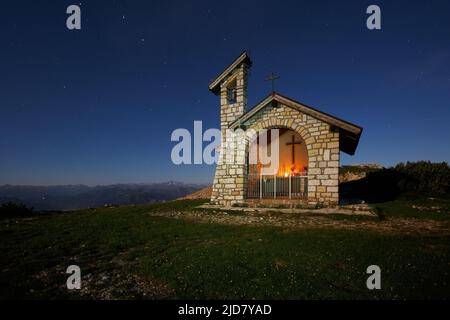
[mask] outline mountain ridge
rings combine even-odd
[[[182,197],[205,187],[207,185],[170,181],[166,182],[150,183],[117,184],[92,186],[82,185],[62,185],[44,186],[22,185],[0,185],[0,204],[10,201],[17,202],[21,202],[38,210],[71,210],[112,205],[118,205],[141,204],[172,200]]]

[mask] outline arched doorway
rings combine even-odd
[[[308,152],[304,141],[299,133],[289,128],[271,128],[264,132],[260,132],[258,137],[251,142],[248,150],[251,152],[257,150],[257,157],[247,157],[247,190],[246,194],[248,199],[261,198],[307,198],[307,192]],[[266,143],[264,143],[264,139],[260,134],[266,134]],[[270,173],[265,169],[271,167]],[[266,162],[269,157],[271,159],[269,163]],[[263,159],[265,154],[266,160]]]

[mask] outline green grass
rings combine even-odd
[[[388,218],[408,218],[429,219],[443,221],[450,221],[450,199],[423,197],[403,196],[402,198],[392,201],[371,204],[372,207],[376,209]]]
[[[375,299],[448,298],[449,288],[450,238],[446,236],[409,236],[345,230],[317,229],[290,230],[272,227],[229,226],[162,217],[153,217],[145,213],[152,211],[185,211],[194,209],[202,201],[179,201],[171,203],[78,211],[71,213],[50,215],[30,220],[0,220],[0,298],[79,298],[79,292],[70,292],[64,287],[67,276],[64,272],[67,266],[74,264],[81,266],[83,280],[88,276],[98,278],[106,274],[109,279],[134,274],[144,281],[160,284],[164,289],[160,296],[156,291],[155,297],[175,298],[238,299]],[[116,298],[144,298],[139,291],[110,281],[91,284],[96,291],[113,286],[112,296]],[[373,264],[380,265],[382,272],[382,291],[369,291],[366,287],[366,268]],[[47,277],[36,277],[44,272]]]

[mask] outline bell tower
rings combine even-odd
[[[247,106],[247,86],[248,70],[251,66],[252,62],[246,52],[244,52],[236,59],[215,79],[209,84],[209,90],[218,96],[220,96],[220,115],[222,134],[223,130],[228,128],[231,123],[244,114]]]
[[[239,57],[234,60],[231,64],[210,83],[209,90],[220,97],[221,147],[221,152],[226,153],[227,142],[226,139],[227,129],[229,129],[231,124],[241,117],[245,113],[247,105],[247,87],[248,71],[252,63],[247,53],[243,52]],[[239,163],[231,163],[223,161],[222,156],[217,165],[213,186],[211,201],[222,205],[230,205],[244,200],[244,178],[245,164]]]

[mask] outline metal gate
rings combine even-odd
[[[292,199],[307,198],[307,182],[308,180],[306,175],[302,176],[291,176],[285,177],[273,175],[263,175],[249,174],[247,184],[247,198],[251,199],[262,198],[260,199],[275,198],[287,198]]]

